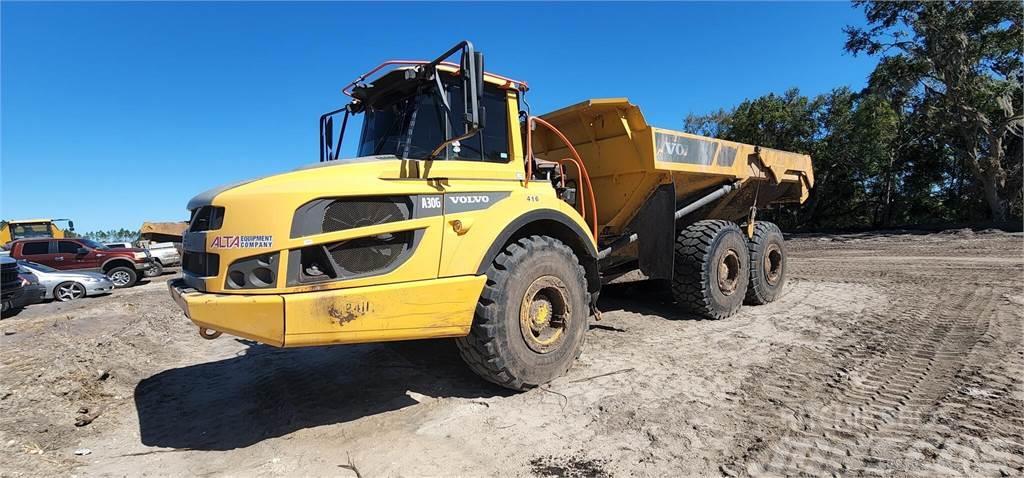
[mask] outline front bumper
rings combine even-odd
[[[193,322],[200,327],[223,332],[279,347],[358,343],[465,336],[469,332],[478,299],[486,280],[486,276],[462,276],[456,277],[342,289],[270,295],[218,294],[201,292],[187,285],[183,279],[168,281],[171,296]]]
[[[42,285],[37,284],[22,287],[22,293],[10,301],[12,308],[20,308],[41,302],[43,300],[46,293],[46,287]]]
[[[154,267],[155,263],[150,259],[145,260],[147,261],[141,262],[134,262],[134,266],[137,271],[143,271],[148,270]]]
[[[83,283],[86,289],[86,296],[91,296],[112,293],[115,287],[112,281],[106,280],[108,281],[89,282]]]

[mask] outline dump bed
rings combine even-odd
[[[799,203],[805,201],[813,182],[811,159],[808,155],[787,152],[689,134],[648,125],[638,107],[624,98],[588,100],[541,116],[564,133],[578,151],[589,173],[597,205],[598,229],[603,237],[620,234],[655,190],[662,184],[674,183],[676,202],[680,207],[720,186],[740,181],[742,187],[696,213],[692,219],[716,218],[737,220],[745,216],[756,200],[758,207],[781,203]],[[540,159],[557,160],[570,156],[564,144],[543,128],[535,132],[535,153]],[[575,176],[571,168],[567,168],[567,175]]]

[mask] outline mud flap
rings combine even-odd
[[[640,270],[651,279],[671,279],[673,274],[673,257],[675,234],[675,224],[674,215],[676,208],[674,183],[660,185],[644,204],[637,215],[630,224],[629,229],[638,233],[638,255]]]

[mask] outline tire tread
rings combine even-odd
[[[574,259],[574,266],[579,283],[584,284],[585,303],[589,304],[590,300],[586,285],[585,270],[569,247],[557,239],[546,236],[534,235],[517,240],[509,245],[493,260],[486,273],[488,279],[477,303],[473,326],[467,336],[458,338],[455,341],[462,357],[472,371],[488,381],[504,387],[522,391],[538,387],[540,383],[529,383],[514,376],[506,362],[507,358],[502,355],[498,349],[497,342],[501,321],[499,300],[501,291],[512,275],[512,270],[533,252],[548,248],[556,249]],[[583,348],[582,343],[574,358],[579,356]],[[566,372],[572,364],[571,360],[562,372]]]

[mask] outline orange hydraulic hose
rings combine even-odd
[[[579,176],[582,181],[582,174],[583,174],[580,163],[578,163],[575,159],[571,158],[564,158],[558,162],[561,166],[565,162],[572,162],[576,166]],[[583,195],[578,196],[579,208],[579,213],[586,219],[586,213],[585,200]],[[564,166],[562,169],[562,177],[564,178]],[[564,179],[562,186],[564,187]]]
[[[532,175],[533,150],[532,141],[532,131],[534,122],[538,123],[545,127],[557,135],[569,149],[572,154],[572,158],[565,158],[565,160],[572,160],[576,165],[582,179],[586,184],[587,193],[590,197],[591,213],[592,217],[591,230],[595,242],[598,236],[597,227],[597,219],[596,202],[593,188],[590,181],[589,175],[578,152],[573,145],[561,131],[548,122],[538,117],[532,116],[527,119],[527,148],[526,163],[527,171],[525,184],[529,185],[529,179]],[[581,211],[581,215],[586,219],[585,211]]]

